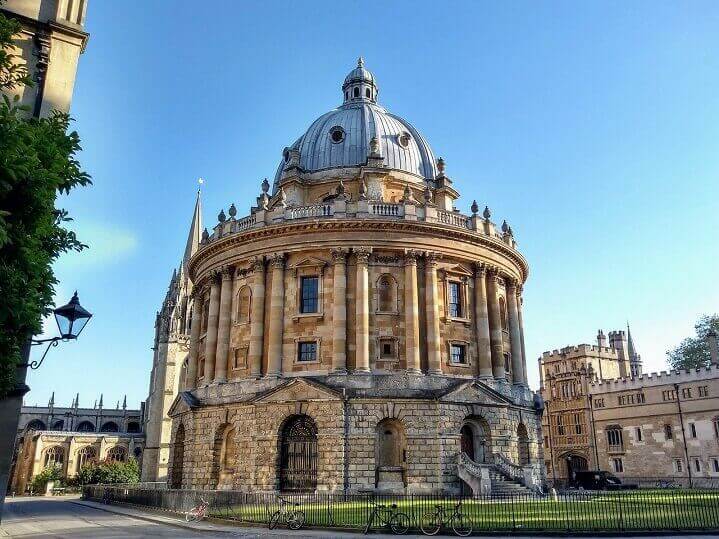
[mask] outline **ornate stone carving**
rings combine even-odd
[[[392,265],[400,263],[400,257],[397,255],[373,255],[373,259],[376,263],[384,265]]]
[[[354,249],[354,253],[358,264],[367,264],[372,251],[370,247],[360,247]]]
[[[439,253],[438,253],[432,251],[425,251],[425,260],[428,267],[436,267],[439,261],[443,256]]]
[[[417,265],[417,260],[420,255],[419,251],[413,250],[406,250],[404,254],[404,265]]]
[[[345,248],[334,248],[330,250],[333,262],[333,263],[337,264],[341,263],[345,263],[349,250]]]
[[[221,277],[222,280],[231,280],[234,274],[234,267],[230,265],[225,265],[220,269]]]
[[[276,269],[280,269],[284,268],[285,264],[285,258],[286,258],[284,253],[274,253],[270,258],[270,263],[272,267]]]
[[[473,266],[478,277],[484,277],[487,273],[488,267],[486,263],[480,262],[474,262]]]
[[[257,257],[253,257],[250,261],[250,268],[254,271],[260,271],[264,269],[264,257],[260,256],[255,256]]]

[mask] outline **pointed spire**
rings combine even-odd
[[[53,391],[49,400],[48,405],[49,408],[53,408],[54,407],[55,399],[55,395],[54,391]]]
[[[183,266],[186,267],[189,260],[199,248],[201,242],[203,229],[202,218],[201,192],[198,188],[196,200],[185,250],[183,258]]]
[[[99,408],[102,408],[103,406],[103,395],[102,392],[99,400]]]
[[[628,350],[628,354],[630,359],[635,359],[633,358],[637,355],[630,329],[628,320],[627,323],[627,330]]]
[[[75,408],[79,408],[79,393],[80,392],[76,393],[75,402]]]
[[[124,395],[122,407],[124,411],[127,408],[126,395]]]

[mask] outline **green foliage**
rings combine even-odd
[[[19,360],[22,346],[29,336],[40,332],[42,317],[50,312],[56,280],[51,266],[61,253],[73,250],[78,251],[86,247],[63,225],[70,220],[66,211],[55,208],[57,193],[68,193],[75,187],[90,184],[90,177],[82,171],[76,157],[81,148],[77,132],[68,132],[70,117],[57,111],[49,118],[28,118],[25,110],[3,93],[0,105],[0,299],[0,397],[14,386],[15,367]],[[6,91],[29,82],[27,74],[14,64],[11,49],[12,38],[20,26],[0,13],[0,91]]]
[[[90,462],[83,465],[78,473],[77,478],[78,483],[82,485],[89,484],[127,484],[138,483],[140,478],[140,469],[137,460],[131,458],[125,462],[106,461],[98,462]]]
[[[45,490],[46,486],[49,481],[54,481],[57,483],[61,482],[62,478],[62,467],[59,465],[53,465],[47,467],[34,477],[31,482],[31,487],[33,492],[41,492]]]
[[[673,369],[691,369],[704,366],[709,365],[710,361],[710,353],[707,338],[708,333],[712,329],[719,334],[719,314],[701,316],[695,325],[696,336],[686,338],[675,348],[667,352],[668,360]]]

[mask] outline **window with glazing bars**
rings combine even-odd
[[[463,317],[462,307],[461,284],[457,282],[449,282],[449,309],[451,317]]]
[[[317,361],[317,342],[300,342],[298,346],[298,362],[302,362]]]
[[[301,313],[313,313],[318,312],[318,289],[319,281],[317,276],[307,276],[301,278]]]
[[[462,364],[466,364],[466,346],[457,344],[452,344],[450,348],[451,360],[452,363]]]

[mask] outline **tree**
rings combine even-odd
[[[31,484],[31,490],[36,493],[40,493],[44,491],[48,482],[53,481],[60,483],[62,482],[63,475],[61,466],[56,463],[45,468],[32,479]]]
[[[710,364],[710,354],[707,337],[708,334],[712,329],[719,334],[719,314],[701,316],[695,324],[695,328],[696,336],[686,338],[675,348],[667,352],[668,360],[671,366],[675,369],[691,369],[708,365]]]
[[[68,194],[74,187],[91,184],[90,176],[82,171],[76,157],[81,148],[78,133],[68,131],[71,120],[67,114],[55,112],[48,118],[28,118],[27,107],[19,106],[17,97],[10,99],[6,92],[19,86],[32,84],[26,70],[19,66],[13,54],[13,38],[20,30],[20,24],[0,13],[0,90],[2,97],[0,104],[0,299],[0,398],[14,387],[14,378],[22,347],[29,337],[40,332],[42,320],[51,310],[56,280],[52,265],[62,253],[85,248],[72,231],[66,229],[64,225],[71,220],[66,211],[54,207],[58,193]]]
[[[99,462],[89,462],[83,465],[78,473],[77,481],[80,485],[91,484],[131,484],[138,483],[140,478],[140,470],[138,462],[134,458],[130,458],[127,462],[111,461],[107,460]]]

